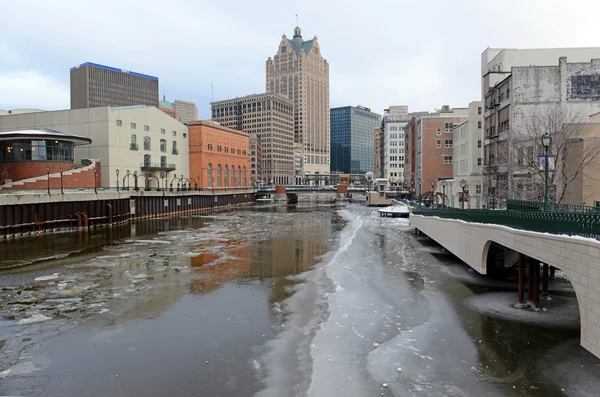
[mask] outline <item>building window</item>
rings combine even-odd
[[[166,132],[164,128],[161,128],[160,131],[160,132],[163,136]]]
[[[224,185],[222,185],[226,188],[228,187],[229,177],[229,169],[227,165],[225,165],[224,168]]]
[[[138,150],[137,139],[137,138],[135,134],[132,134],[130,140],[130,150]]]
[[[176,136],[177,135],[177,131],[173,130],[172,132],[172,136]]]
[[[222,168],[220,164],[219,164],[217,168],[217,187],[220,187],[221,185],[221,176]]]
[[[213,145],[212,144],[208,144],[207,146],[208,150],[212,150],[213,149]]]
[[[437,136],[441,136],[441,130],[439,127],[437,130]]]
[[[160,160],[161,162],[161,168],[163,168],[167,167],[167,157],[165,156],[161,156]]]
[[[132,122],[130,124],[131,129],[136,129],[136,123]]]
[[[207,171],[208,181],[208,187],[211,188],[213,187],[213,182],[212,167],[212,163],[211,165],[209,162]]]
[[[478,121],[478,129],[481,129],[482,127],[482,122],[480,121]]]
[[[150,167],[151,160],[151,156],[149,154],[145,154],[144,157],[144,167]]]
[[[480,140],[478,140],[478,148],[481,148],[482,146],[482,141]]]
[[[183,136],[184,139],[187,138],[187,132],[186,134],[184,131]]]
[[[235,170],[234,166],[231,166],[231,187],[235,187],[236,182],[235,179]]]
[[[445,140],[445,148],[452,148],[453,142],[453,140]]]
[[[241,184],[242,180],[241,173],[241,168],[242,167],[238,166],[237,184],[237,186],[244,186],[242,185]]]
[[[122,120],[116,120],[116,125],[120,127],[121,125],[122,127]]]
[[[145,132],[149,132],[150,130],[148,125],[144,125],[144,130]]]
[[[436,140],[436,146],[437,148],[441,148],[441,140],[437,139],[439,140]]]
[[[162,152],[166,152],[167,150],[167,144],[165,139],[161,139],[160,142],[160,151]]]
[[[246,168],[245,166],[243,169],[243,186],[247,186],[247,179],[246,172],[247,174]]]
[[[452,164],[452,156],[444,156],[444,164]]]
[[[480,185],[476,185],[476,194],[481,194],[481,190],[482,186]]]
[[[478,166],[481,166],[482,164],[481,158],[478,158],[477,163]]]
[[[145,136],[144,139],[144,150],[151,150],[151,138],[147,136]]]
[[[482,107],[478,107],[478,113],[479,115],[482,114]]]
[[[172,143],[172,154],[176,155],[179,154],[177,147],[177,143],[178,142],[174,141]]]

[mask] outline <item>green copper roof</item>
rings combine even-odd
[[[159,103],[159,107],[170,109],[173,109],[173,107],[170,102],[164,100],[160,100]]]
[[[292,40],[288,39],[288,41],[290,45],[297,55],[299,55],[300,51],[303,50],[307,55],[313,45],[313,40],[304,41],[301,37],[296,36]]]

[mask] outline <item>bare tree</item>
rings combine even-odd
[[[540,168],[538,157],[544,155],[545,151],[541,138],[544,133],[549,133],[552,137],[552,142],[548,155],[555,158],[555,171],[549,174],[549,183],[551,194],[550,200],[557,203],[562,203],[571,196],[568,192],[589,182],[583,177],[584,170],[597,167],[600,162],[600,130],[594,130],[594,125],[588,123],[588,115],[578,106],[571,104],[558,103],[547,105],[539,105],[532,111],[527,114],[521,113],[515,116],[519,123],[510,130],[513,134],[510,153],[513,182],[517,187],[514,196],[525,195],[527,199],[542,199],[544,192],[544,170]]]
[[[3,185],[6,181],[6,180],[10,178],[10,174],[9,174],[7,165],[5,163],[0,170],[0,185]]]

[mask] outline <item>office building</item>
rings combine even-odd
[[[382,157],[381,155],[382,151],[381,132],[381,128],[375,128],[374,131],[374,172],[375,178],[381,178],[382,172]]]
[[[294,154],[294,144],[293,103],[284,95],[268,94],[255,94],[233,99],[220,101],[212,103],[212,119],[225,127],[247,132],[251,135],[255,134],[259,136],[262,147],[262,176],[267,182],[282,185],[293,184],[295,179]]]
[[[361,106],[352,107],[348,106],[345,107],[333,108],[330,110],[331,134],[330,140],[331,144],[331,160],[330,164],[332,173],[361,174],[374,170],[375,162],[374,157],[375,153],[374,144],[374,130],[381,125],[381,116],[373,112],[368,108]]]
[[[252,186],[260,185],[264,183],[262,164],[262,142],[258,133],[250,134],[249,144],[250,146],[250,181]]]
[[[384,110],[382,125],[382,178],[386,178],[391,186],[397,186],[403,183],[404,179],[405,151],[405,136],[404,129],[411,117],[408,112],[408,106],[392,106]]]
[[[121,69],[88,62],[71,68],[70,73],[70,83],[71,109],[91,108],[108,106],[112,107],[123,106],[141,105],[159,107],[159,81],[156,77]]]
[[[292,40],[283,35],[276,55],[266,61],[266,92],[284,95],[292,101],[294,112],[294,126],[295,142],[302,144],[303,160],[303,174],[328,174],[330,170],[329,76],[329,64],[321,55],[318,40],[316,36],[311,40],[303,40],[300,28],[296,26]]]
[[[173,108],[174,108],[176,113],[176,117],[180,122],[185,123],[198,119],[198,110],[196,104],[192,102],[179,100],[175,100],[172,104]]]

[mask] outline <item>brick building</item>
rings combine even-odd
[[[199,176],[199,188],[235,188],[249,186],[250,182],[248,173],[250,169],[249,152],[250,142],[248,133],[230,128],[224,127],[213,121],[190,121],[188,125],[189,131],[189,159],[190,175]]]
[[[462,123],[468,119],[468,108],[451,108],[445,105],[438,111],[424,115],[413,116],[404,129],[406,146],[406,157],[405,164],[409,164],[405,173],[405,179],[414,180],[417,196],[431,190],[431,181],[435,181],[436,189],[439,179],[452,179],[453,171],[453,133],[454,125]]]

